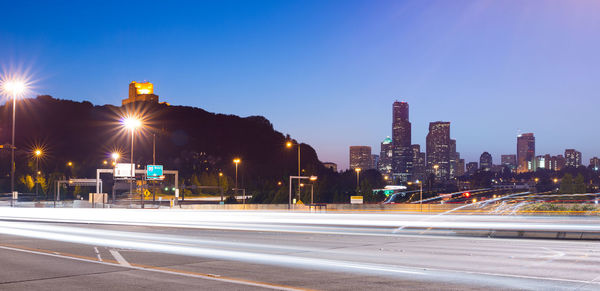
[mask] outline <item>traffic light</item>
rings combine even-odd
[[[468,197],[466,198],[470,197],[471,193],[470,195],[470,192],[465,192],[463,193],[464,197]]]

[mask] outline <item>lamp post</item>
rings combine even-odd
[[[121,155],[117,152],[113,152],[111,155],[111,156],[113,160],[113,167],[115,171],[117,163],[117,162],[120,156]],[[115,203],[115,187],[116,181],[114,181],[112,189],[112,200],[111,200],[114,205]]]
[[[11,199],[11,206],[13,205],[14,195],[15,190],[14,187],[14,179],[16,166],[15,165],[15,152],[14,154],[15,146],[15,133],[16,111],[16,100],[18,96],[24,92],[27,88],[25,82],[21,80],[11,80],[3,82],[3,91],[11,95],[13,100],[12,113],[12,130],[11,153],[11,195],[13,195]]]
[[[356,175],[357,179],[357,187],[356,190],[358,195],[359,191],[359,178],[361,170],[361,168],[357,168],[359,167],[355,168],[355,170],[357,177]]]
[[[223,189],[221,187],[221,178],[223,175],[222,171],[221,173],[220,171],[218,174],[218,184],[221,195],[221,205],[223,202]]]
[[[310,176],[309,180],[313,183],[309,184],[311,185],[311,205],[315,204],[314,203],[314,189],[313,185],[314,187],[314,183],[317,179],[317,176]]]
[[[241,159],[237,158],[236,157],[233,161],[235,165],[235,184],[234,197],[237,196],[238,184],[238,165],[241,161]],[[243,197],[243,204],[245,204],[245,194]]]
[[[423,198],[422,193],[423,195],[422,186],[422,182],[419,180],[417,180],[416,183],[419,184],[420,188],[420,212],[422,212],[422,204]]]
[[[298,159],[297,163],[298,171],[298,176],[301,176],[301,163],[300,148],[300,144],[298,143],[295,144],[290,141],[286,142],[286,148],[292,148],[294,144],[295,145],[297,146],[297,151]],[[300,198],[300,187],[298,184],[297,193],[298,198]]]
[[[36,179],[35,183],[36,187],[36,199],[39,194],[39,173],[40,175],[39,168],[39,160],[42,154],[42,152],[40,149],[36,149],[34,152],[35,157],[36,161]]]
[[[134,150],[134,137],[135,129],[139,128],[142,124],[141,119],[131,116],[128,117],[126,117],[122,120],[122,124],[126,127],[125,128],[131,130],[131,153],[130,157],[131,165],[131,171],[130,175],[132,176],[130,182],[130,193],[133,194],[133,183],[135,180],[135,173]],[[140,200],[141,198],[142,207],[143,209],[143,193],[141,193]]]

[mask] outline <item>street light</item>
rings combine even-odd
[[[418,180],[416,180],[416,183],[419,184],[420,188],[420,212],[422,212],[422,206],[423,198],[422,193],[423,195],[422,186],[422,181]]]
[[[298,176],[301,176],[301,163],[300,148],[300,144],[298,143],[296,143],[297,148],[298,160],[297,164],[298,168]],[[288,148],[292,148],[294,145],[295,144],[291,141],[287,141],[286,143],[286,147]],[[300,198],[300,186],[298,186],[297,191],[298,198]]]
[[[37,149],[34,151],[34,155],[36,160],[36,179],[35,183],[36,187],[36,198],[39,194],[39,184],[38,182],[40,173],[39,168],[39,160],[42,154],[42,153],[41,149]]]
[[[234,197],[238,196],[237,195],[238,185],[238,165],[241,161],[242,160],[238,158],[234,158],[233,161],[235,165],[235,184]],[[245,204],[245,194],[243,197],[243,204]]]
[[[133,183],[135,179],[135,174],[134,151],[134,135],[135,129],[136,129],[142,126],[142,123],[140,119],[134,116],[128,116],[124,118],[123,117],[122,122],[123,126],[127,129],[131,131],[131,171],[130,175],[132,175],[132,179],[130,181],[130,193],[133,194]],[[142,198],[143,192],[141,195],[142,206],[143,208],[143,196]]]
[[[5,80],[2,85],[2,89],[6,94],[11,95],[13,100],[12,115],[12,131],[11,154],[11,193],[14,197],[14,182],[15,170],[16,168],[14,159],[15,159],[14,153],[15,147],[15,133],[16,111],[16,99],[21,95],[27,90],[27,86],[25,81],[20,79]],[[14,198],[11,198],[11,207],[14,199]]]
[[[314,189],[313,185],[314,187],[314,183],[317,179],[317,176],[310,176],[309,180],[313,183],[310,184],[311,188],[311,205],[315,204],[314,203]]]
[[[359,167],[355,168],[355,171],[357,175],[357,195],[359,191],[359,178],[361,170],[361,168],[357,168]]]

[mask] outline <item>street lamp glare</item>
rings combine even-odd
[[[123,125],[128,129],[133,130],[140,127],[142,124],[141,120],[135,117],[127,117],[122,120]]]
[[[310,176],[309,180],[312,181],[316,181],[317,180],[317,176]]]
[[[291,143],[293,142],[289,141],[286,143],[286,147],[291,148],[293,144]]]
[[[39,150],[35,150],[35,152],[34,152],[36,156],[38,156],[39,157],[42,153],[42,151],[38,149]]]
[[[13,95],[19,95],[23,93],[27,88],[26,83],[20,80],[13,80],[11,81],[5,81],[3,84],[3,89],[4,91]]]
[[[120,154],[116,152],[113,152],[112,155],[111,155],[114,160],[117,160],[120,156]]]
[[[359,167],[355,168],[355,171],[358,172],[356,173],[361,172],[361,168],[357,168]]]
[[[236,158],[232,161],[236,164],[238,164],[242,161],[238,158]]]

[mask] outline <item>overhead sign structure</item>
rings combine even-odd
[[[147,165],[146,170],[146,179],[149,180],[156,180],[164,178],[163,173],[163,165]]]
[[[135,177],[135,169],[133,168],[131,163],[117,163],[115,167],[114,176],[116,178],[130,178]]]

